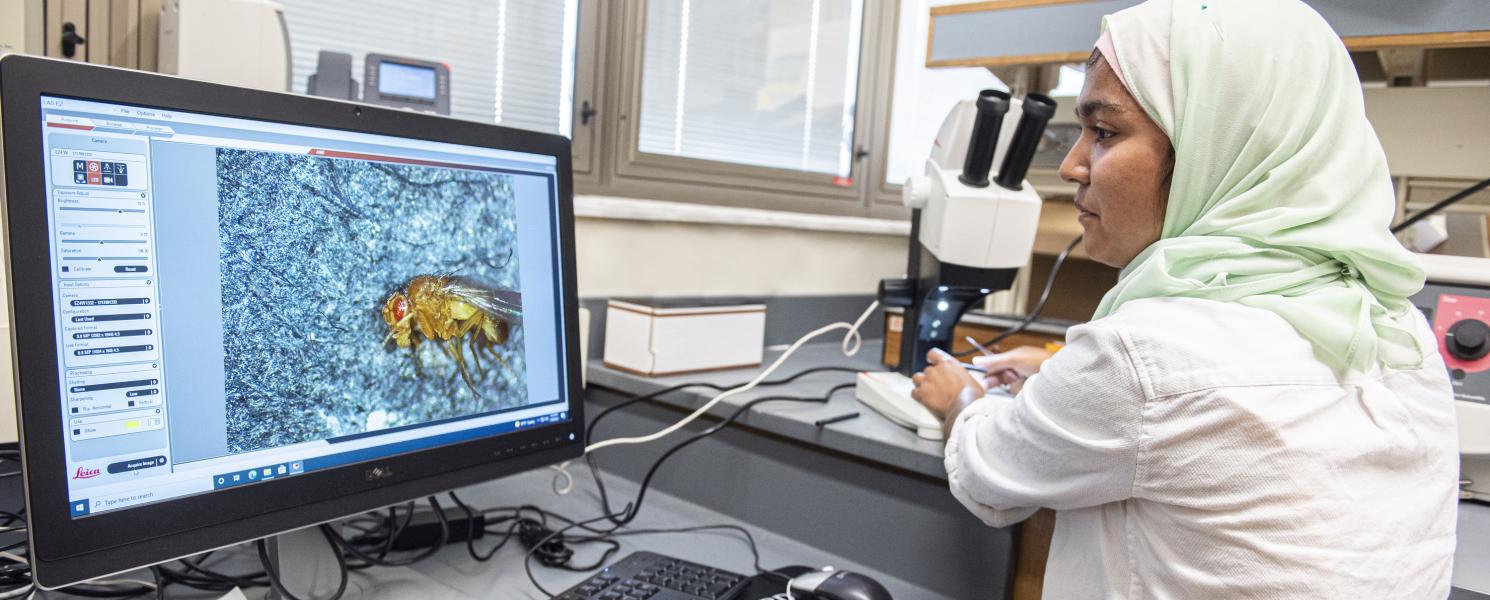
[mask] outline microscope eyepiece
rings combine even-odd
[[[1010,106],[1010,94],[996,90],[988,89],[981,91],[975,105],[976,115],[962,173],[958,178],[962,183],[974,187],[986,187],[989,182],[989,173],[992,167],[991,163],[997,146],[1002,121]]]
[[[1054,114],[1056,106],[1056,102],[1044,94],[1030,93],[1025,96],[1022,103],[1022,113],[1000,169],[996,181],[1002,187],[1012,190],[1020,189],[1047,124]]]

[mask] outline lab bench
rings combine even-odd
[[[941,442],[923,439],[857,403],[850,388],[837,393],[825,403],[774,402],[759,405],[708,441],[683,449],[656,473],[653,488],[827,553],[856,560],[872,574],[922,589],[915,597],[1002,598],[1014,575],[1019,528],[991,529],[972,517],[947,493]],[[656,378],[642,377],[607,368],[595,360],[589,367],[587,418],[628,398],[685,383],[712,383],[726,388],[749,381],[760,369],[745,369]],[[1453,599],[1486,600],[1475,592],[1490,594],[1490,506],[1464,501],[1460,511]],[[597,439],[653,433],[703,405],[718,392],[708,387],[695,387],[664,395],[608,416],[597,430]],[[695,432],[718,422],[752,399],[770,396],[819,397],[835,385],[854,381],[853,372],[813,373],[789,384],[756,389],[725,399],[686,431]],[[780,379],[809,368],[832,365],[881,370],[882,342],[870,339],[854,357],[844,358],[837,342],[805,345],[769,379]],[[638,482],[656,457],[687,434],[678,433],[659,443],[599,450],[603,470]],[[814,421],[853,412],[860,417],[818,428]],[[766,365],[780,353],[767,352]]]
[[[655,476],[652,487],[760,528],[862,564],[872,576],[890,576],[916,588],[915,598],[1001,598],[1013,573],[1017,528],[995,529],[984,526],[948,494],[940,442],[919,438],[859,404],[847,388],[824,403],[774,402],[761,404],[706,442],[694,444],[676,454]],[[594,362],[589,367],[587,418],[626,399],[684,383],[702,382],[728,387],[749,381],[760,369],[745,369],[656,378],[634,376]],[[668,394],[612,414],[596,430],[597,439],[646,434],[662,429],[707,402],[717,391],[699,387]],[[786,385],[758,388],[726,399],[709,411],[715,419],[701,419],[684,430],[693,433],[712,425],[753,399],[771,396],[819,398],[836,385],[854,382],[854,372],[813,373]],[[837,341],[805,345],[769,379],[780,379],[812,367],[829,366],[879,369],[880,342],[867,339],[855,357],[844,358]],[[595,453],[603,471],[639,482],[656,457],[690,433],[679,432],[658,443],[606,448]],[[852,412],[860,417],[818,428],[815,421]],[[780,353],[766,352],[767,365]]]

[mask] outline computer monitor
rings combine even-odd
[[[127,70],[13,55],[0,58],[7,276],[32,566],[37,583],[50,588],[287,531],[574,457],[582,451],[569,142],[556,136],[370,106],[216,85]]]

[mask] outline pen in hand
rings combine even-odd
[[[991,350],[984,346],[971,336],[965,336],[965,340],[968,342],[984,356],[989,357],[996,356]]]
[[[983,368],[968,364],[962,363],[964,369],[971,371],[987,375],[987,371]],[[961,362],[946,351],[936,348],[935,351],[948,360],[955,362]]]
[[[980,343],[971,336],[965,336],[965,340],[968,342],[985,357],[992,357],[997,356],[992,351]],[[997,388],[1006,393],[1011,393],[1011,388],[1009,384],[1000,384]],[[988,371],[974,367],[971,368],[987,375],[992,375]]]

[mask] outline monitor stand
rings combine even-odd
[[[275,563],[281,583],[288,592],[303,600],[328,598],[335,593],[341,581],[342,574],[334,553],[341,549],[330,547],[317,526],[311,526],[267,538],[269,559]],[[289,600],[271,589],[266,598],[274,600]]]

